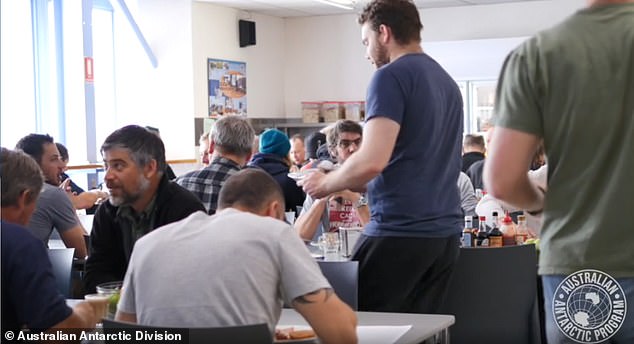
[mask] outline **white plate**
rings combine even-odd
[[[313,337],[298,339],[277,340],[273,340],[275,344],[291,344],[298,343],[296,344],[303,343],[318,343],[317,337],[313,335]],[[286,326],[282,325],[278,325],[275,329],[285,329],[292,328],[295,330],[308,330],[313,329],[309,326],[301,325],[290,325]]]
[[[318,171],[318,169],[309,169],[305,170],[296,172],[290,172],[286,175],[290,178],[295,180],[296,181],[302,180],[304,178],[308,175],[316,171]]]
[[[303,172],[291,172],[287,174],[288,177],[295,180],[296,181],[298,181],[306,177],[307,173]]]

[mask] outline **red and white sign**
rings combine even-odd
[[[86,57],[85,56],[84,61],[85,82],[93,82],[94,80],[93,57]]]

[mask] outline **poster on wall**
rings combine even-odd
[[[208,58],[208,65],[209,109],[209,117],[215,117],[230,114],[247,115],[246,62],[232,61]]]

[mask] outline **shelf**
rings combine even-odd
[[[329,125],[334,124],[334,122],[328,122],[310,123],[306,123],[300,122],[302,123],[281,123],[275,124],[276,127],[281,128],[308,128],[321,127],[325,127]]]

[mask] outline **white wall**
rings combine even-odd
[[[284,117],[283,101],[284,95],[285,49],[285,32],[283,19],[264,15],[252,14],[247,17],[245,12],[201,2],[194,2],[192,7],[193,36],[194,107],[196,117],[206,117],[208,110],[208,76],[206,66],[208,58],[214,58],[246,62],[247,74],[247,108],[249,117]],[[256,45],[243,48],[239,48],[238,25],[238,19],[246,19],[256,22]]]
[[[351,101],[365,100],[365,89],[373,70],[371,64],[364,58],[365,48],[361,43],[361,34],[354,15],[341,15],[337,16],[324,16],[301,18],[290,18],[286,20],[286,41],[287,63],[285,73],[286,91],[284,96],[286,117],[300,117],[300,101],[352,100]]]
[[[424,9],[420,11],[422,21],[424,26],[423,35],[423,42],[497,38],[508,37],[529,36],[534,34],[538,31],[554,25],[585,5],[586,0],[550,0],[546,1],[529,1],[514,3],[459,7]]]
[[[513,49],[529,37],[525,37],[499,38],[486,39],[432,42],[426,42],[424,45],[424,52],[431,56],[442,65],[445,70],[456,80],[463,80],[467,81],[480,80],[489,80],[497,78],[501,67],[509,51]]]
[[[449,50],[442,44],[435,44],[430,42],[462,41],[482,39],[523,37],[532,35],[559,22],[585,4],[585,0],[552,0],[475,6],[428,9],[421,10],[421,16],[424,26],[422,46],[443,65],[452,66],[453,76],[458,79],[475,77],[480,78],[496,78],[502,59],[516,41],[510,40],[500,40],[489,43],[480,41],[475,44],[453,44]],[[355,15],[342,15],[304,18],[290,18],[286,20],[286,53],[287,65],[286,72],[285,112],[287,117],[300,117],[301,100],[361,100],[365,98],[365,90],[373,70],[364,56],[364,48],[361,44],[360,31]],[[463,60],[479,66],[468,58],[471,53],[481,57],[477,60],[490,63],[480,64],[481,70],[475,70],[465,75],[453,60],[449,61],[454,55],[461,55]],[[488,47],[491,52],[481,52]]]

